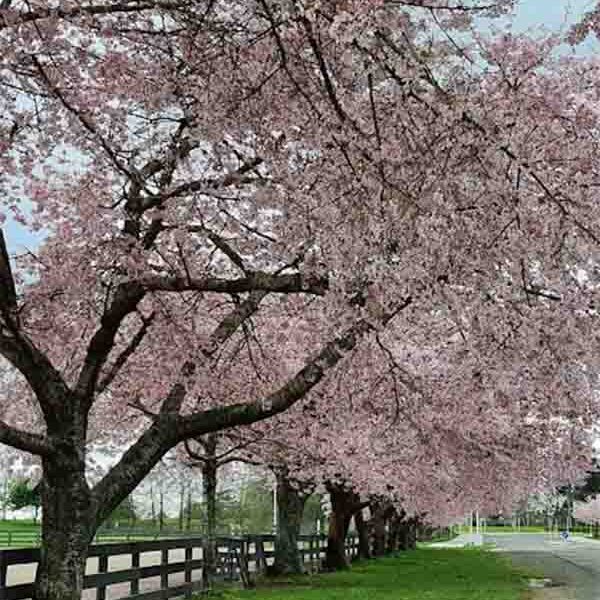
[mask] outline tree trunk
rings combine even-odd
[[[372,506],[372,556],[377,557],[383,556],[385,553],[386,540],[385,519],[385,506],[381,503],[377,503]]]
[[[409,520],[409,525],[408,548],[410,550],[416,550],[417,544],[417,537],[419,522],[419,517],[412,517]]]
[[[88,551],[96,529],[95,519],[96,507],[92,505],[91,493],[85,478],[84,460],[72,452],[69,456],[63,454],[43,461],[44,483],[42,487],[42,541],[35,585],[35,600],[80,600],[83,587],[83,581]]]
[[[410,549],[410,522],[407,520],[402,520],[399,524],[398,549],[402,551],[406,551]]]
[[[188,532],[191,530],[192,522],[192,495],[191,484],[188,488],[187,499],[186,522],[186,529]]]
[[[398,514],[394,508],[388,518],[388,533],[386,547],[387,545],[387,552],[390,553],[394,552],[400,548],[403,528],[404,524],[402,515]]]
[[[307,497],[292,486],[284,470],[280,470],[276,472],[277,486],[277,511],[278,517],[275,547],[275,558],[273,566],[269,571],[272,575],[291,574],[299,574],[304,572],[302,555],[298,548],[298,542],[304,507]]]
[[[185,501],[185,482],[182,482],[180,486],[180,497],[178,521],[178,528],[179,532],[183,532],[184,526]]]
[[[371,557],[369,538],[369,524],[364,519],[362,509],[359,509],[354,515],[354,521],[358,535],[359,545],[359,553],[358,555],[360,559],[370,559]]]
[[[325,568],[329,570],[340,570],[348,568],[348,563],[345,551],[345,541],[350,522],[356,503],[356,495],[352,492],[340,486],[329,485],[328,488],[331,500],[332,512],[329,518],[328,542],[325,561]]]
[[[217,500],[216,496],[217,492],[217,474],[218,464],[216,458],[216,453],[217,441],[216,436],[211,435],[206,437],[205,446],[206,454],[202,466],[203,488],[203,492],[206,509],[206,540],[203,549],[203,557],[204,561],[203,574],[203,579],[205,587],[210,587],[216,574],[217,566],[216,519]]]
[[[159,499],[159,531],[163,532],[164,524],[164,516],[165,518],[164,509],[164,491],[161,484]]]
[[[156,512],[155,503],[154,486],[152,485],[150,486],[151,506],[151,517],[153,528],[156,528]]]

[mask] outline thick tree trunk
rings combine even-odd
[[[369,524],[364,519],[362,509],[359,509],[354,515],[354,521],[358,535],[359,545],[359,553],[358,555],[360,559],[367,559],[371,558],[371,555],[369,539]]]
[[[210,586],[216,574],[217,566],[217,550],[216,535],[217,519],[216,515],[217,505],[217,474],[218,464],[216,458],[216,448],[217,442],[215,436],[207,436],[205,448],[206,452],[205,459],[202,465],[203,488],[203,492],[206,509],[206,539],[203,550],[203,557],[204,561],[203,576],[204,583],[206,587]]]
[[[307,496],[294,488],[283,470],[276,472],[277,486],[277,511],[278,517],[275,547],[275,558],[273,566],[268,571],[274,575],[289,574],[301,574],[304,570],[302,555],[298,548],[298,538],[302,521],[302,517]]]
[[[83,581],[88,551],[96,529],[95,516],[97,507],[93,506],[90,490],[85,479],[84,462],[77,454],[71,451],[70,455],[62,454],[43,461],[44,483],[42,487],[42,507],[43,511],[41,552],[35,585],[35,600],[80,600],[83,587]]]
[[[340,570],[348,568],[348,563],[345,550],[345,541],[351,518],[356,506],[356,495],[352,492],[342,487],[330,485],[328,489],[330,495],[332,510],[329,520],[328,542],[325,561],[325,568],[329,570]]]

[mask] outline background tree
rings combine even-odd
[[[17,510],[31,507],[34,511],[33,521],[37,523],[38,513],[41,503],[40,490],[38,486],[31,486],[29,480],[17,480],[10,485],[8,493],[7,504],[13,509]]]

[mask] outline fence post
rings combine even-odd
[[[6,563],[5,552],[0,551],[0,590],[6,589],[7,568],[8,568]]]
[[[167,569],[169,561],[169,556],[168,558],[169,551],[166,547],[161,550],[161,589],[168,589],[168,571]]]
[[[192,561],[193,555],[193,548],[191,545],[185,547],[185,562],[186,562],[184,574],[184,580],[186,584],[192,583],[192,571],[190,561]],[[184,597],[188,599],[192,598],[192,589],[186,589]]]
[[[236,550],[235,546],[236,540],[230,539],[228,548],[229,574],[229,579],[233,581],[235,578],[235,554]]]
[[[266,573],[266,568],[267,564],[266,561],[264,545],[264,541],[262,537],[254,537],[255,551],[255,557],[256,569],[257,573],[263,574]]]
[[[140,567],[140,552],[137,550],[132,550],[132,559],[131,561],[132,565],[132,569],[136,569]],[[135,595],[139,594],[139,578],[133,578],[130,583],[130,595]]]
[[[98,563],[98,572],[99,574],[108,572],[108,555],[104,554],[99,556]],[[98,584],[96,595],[96,600],[106,600],[106,585],[102,584]]]

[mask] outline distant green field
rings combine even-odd
[[[499,555],[479,550],[442,550],[421,549],[402,554],[395,558],[386,558],[354,564],[349,571],[329,574],[309,575],[259,583],[257,589],[244,591],[226,590],[222,596],[228,600],[433,600],[518,600],[524,597],[525,582],[523,576],[513,570],[507,560]]]
[[[484,529],[482,526],[481,530],[490,533],[516,533],[520,532],[525,533],[535,533],[544,532],[545,528],[542,526],[522,526],[518,527],[508,526],[486,526]],[[463,527],[462,529],[463,533],[468,532],[469,527]]]
[[[0,531],[31,531],[36,532],[40,530],[40,526],[39,522],[35,523],[31,520],[0,520]]]

